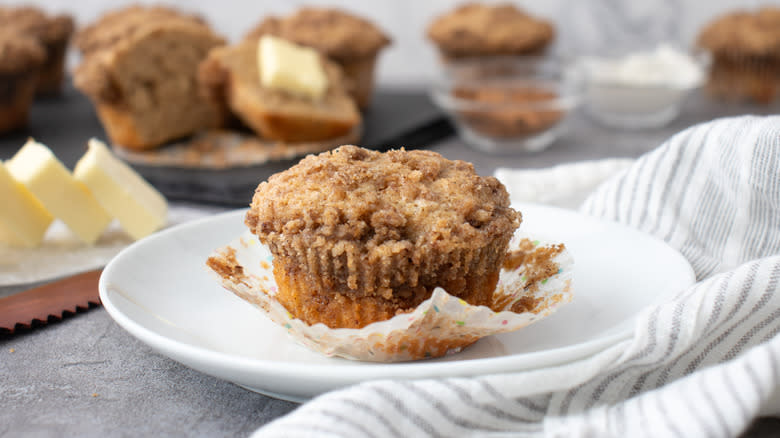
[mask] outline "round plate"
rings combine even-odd
[[[371,379],[469,376],[544,368],[587,357],[631,336],[635,317],[645,307],[669,298],[695,281],[693,270],[685,258],[660,240],[619,224],[552,207],[522,204],[514,207],[523,213],[522,230],[540,238],[565,243],[575,259],[574,300],[550,316],[522,330],[482,339],[462,352],[431,360],[388,364],[359,362],[325,357],[295,343],[282,328],[272,322],[253,306],[222,289],[204,263],[213,250],[226,244],[244,231],[244,211],[234,211],[171,228],[131,245],[110,262],[103,272],[99,287],[102,304],[119,325],[160,353],[194,369],[278,398],[301,401],[327,391]]]

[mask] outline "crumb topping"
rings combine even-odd
[[[780,8],[768,6],[755,12],[739,11],[722,16],[705,27],[700,33],[697,41],[699,46],[717,52],[729,52],[734,51],[749,55],[780,57]]]
[[[73,31],[74,27],[73,19],[67,15],[49,16],[39,9],[34,7],[0,7],[0,28],[7,29],[12,29],[23,34],[36,38],[42,43],[46,45],[60,43],[69,38]]]
[[[379,28],[369,21],[337,9],[317,8],[308,7],[300,9],[297,13],[285,18],[281,18],[272,16],[265,19],[247,35],[247,39],[255,39],[265,34],[277,36],[305,46],[312,47],[335,59],[340,60],[359,57],[372,56],[384,47],[390,44],[390,40]]]
[[[471,163],[446,160],[435,152],[395,150],[383,153],[352,146],[343,146],[334,151],[307,157],[287,171],[274,175],[257,188],[246,223],[263,242],[301,233],[313,234],[322,239],[361,242],[371,252],[396,252],[406,249],[429,246],[447,252],[458,248],[483,246],[497,235],[511,233],[518,226],[521,215],[510,208],[508,193],[496,178],[476,176]]]
[[[533,53],[547,46],[554,37],[554,28],[550,22],[533,17],[511,4],[486,5],[475,3],[471,3],[459,7],[453,11],[436,18],[428,28],[428,37],[437,44],[444,54],[451,57],[462,57],[480,55],[505,55]]]
[[[79,31],[75,36],[74,43],[82,53],[87,54],[110,47],[121,41],[131,37],[149,26],[157,26],[167,23],[187,23],[192,25],[201,26],[210,31],[207,24],[200,16],[184,13],[176,9],[162,6],[144,6],[135,5],[107,13],[95,22]]]
[[[7,28],[2,28],[0,31],[0,73],[12,74],[25,72],[39,67],[45,61],[46,53],[42,45],[35,39]]]

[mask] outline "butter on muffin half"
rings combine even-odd
[[[317,50],[337,63],[350,81],[350,92],[361,109],[366,109],[370,104],[374,86],[374,72],[377,58],[380,51],[391,43],[390,38],[372,22],[339,9],[310,7],[304,7],[288,17],[268,16],[247,34],[245,40],[254,41],[265,35],[276,36]]]
[[[353,146],[343,146],[335,150],[307,157],[286,171],[274,175],[258,186],[245,222],[250,229],[273,253],[273,270],[278,288],[277,299],[295,317],[311,325],[321,323],[333,328],[359,328],[413,310],[439,287],[473,305],[490,305],[509,242],[521,219],[521,214],[509,207],[509,195],[496,178],[477,176],[471,163],[451,161],[434,152],[397,150],[382,153]]]
[[[327,84],[322,97],[313,98],[262,84],[257,41],[245,41],[239,44],[212,49],[198,67],[198,78],[201,94],[205,96],[225,114],[234,115],[262,138],[288,143],[327,141],[346,136],[357,128],[361,121],[361,116],[346,88],[342,71],[335,63],[313,52],[319,59]]]

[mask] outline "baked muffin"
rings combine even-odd
[[[60,92],[64,76],[64,65],[68,44],[74,29],[74,25],[72,17],[63,14],[54,16],[48,16],[39,9],[32,7],[0,7],[0,28],[16,31],[29,37],[36,39],[41,45],[45,52],[44,62],[40,70],[36,90],[36,94],[51,94]]]
[[[8,28],[0,28],[0,133],[8,132],[22,127],[27,124],[29,109],[33,100],[40,70],[46,59],[46,52],[42,45],[35,39]]]
[[[216,104],[235,115],[261,137],[284,142],[322,141],[348,135],[360,122],[360,114],[345,87],[343,75],[338,65],[321,56],[321,62],[328,80],[328,89],[322,98],[314,99],[263,86],[260,80],[257,41],[245,41],[236,45],[217,48],[211,51],[199,68],[199,81],[206,94]]]
[[[395,150],[383,153],[352,146],[343,146],[335,150],[307,157],[286,171],[273,176],[258,186],[246,219],[247,226],[273,253],[273,270],[278,289],[276,297],[293,316],[309,324],[322,323],[332,328],[358,328],[413,310],[439,287],[473,305],[490,305],[509,241],[522,216],[509,207],[509,197],[503,185],[496,178],[476,176],[472,164],[461,161],[449,161],[435,152]]]
[[[201,95],[197,82],[197,67],[211,49],[224,44],[224,40],[201,21],[186,15],[175,15],[172,10],[151,7],[147,12],[138,6],[107,15],[77,37],[77,44],[85,50],[82,64],[75,71],[74,84],[90,98],[95,105],[98,115],[112,142],[131,149],[151,149],[175,139],[223,124],[220,110]]]
[[[746,97],[762,103],[767,103],[776,98],[780,90],[780,8],[768,6],[754,12],[739,11],[722,16],[704,27],[697,38],[697,45],[711,53],[713,61],[707,88],[716,96],[729,97]]]
[[[315,48],[339,64],[347,77],[351,82],[351,92],[361,109],[368,108],[373,90],[375,64],[379,51],[391,43],[389,37],[371,22],[337,9],[331,9],[307,7],[286,18],[268,17],[246,35],[247,40],[255,41],[263,35],[273,35],[306,46]]]
[[[442,57],[445,61],[454,59],[487,56],[529,55],[542,53],[554,38],[554,27],[550,22],[533,17],[511,4],[488,5],[475,3],[471,3],[459,7],[435,19],[428,28],[427,35],[437,46]]]

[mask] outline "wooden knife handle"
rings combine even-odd
[[[41,324],[45,324],[51,319],[60,320],[65,313],[75,313],[79,310],[89,309],[90,304],[100,305],[98,283],[102,269],[86,272],[62,279],[25,291],[14,294],[0,299],[0,333],[11,333],[20,328],[31,328],[35,321]]]

